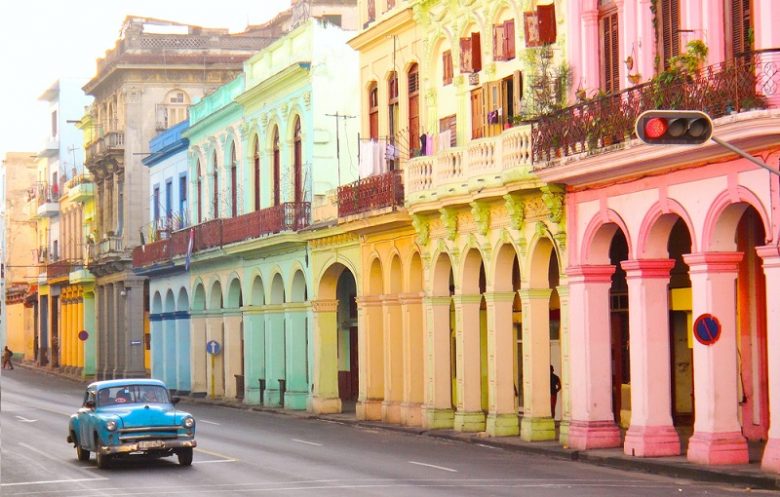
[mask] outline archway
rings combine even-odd
[[[245,349],[242,314],[240,310],[243,306],[243,297],[240,279],[234,274],[228,285],[228,290],[223,313],[224,341],[223,354],[225,361],[225,376],[226,382],[225,397],[243,400],[245,394],[245,365],[244,361]]]
[[[286,365],[287,349],[286,333],[287,327],[284,306],[286,299],[285,286],[281,273],[277,273],[272,277],[270,300],[271,308],[267,314],[266,329],[266,376],[267,380],[265,393],[267,404],[284,407],[287,377]]]
[[[454,421],[454,410],[457,406],[457,390],[455,382],[457,375],[457,360],[454,341],[455,329],[455,310],[453,300],[455,285],[451,259],[447,253],[442,252],[435,256],[433,265],[430,307],[433,329],[427,338],[427,348],[431,353],[428,360],[429,366],[426,372],[426,382],[430,385],[426,399],[424,425],[429,428],[452,428]]]
[[[424,273],[422,261],[419,253],[415,251],[412,255],[408,268],[408,283],[407,294],[402,304],[403,314],[403,345],[404,349],[403,402],[401,406],[401,425],[418,426],[422,424],[422,406],[424,398],[424,351],[423,300],[423,281]]]
[[[163,314],[163,335],[162,346],[163,364],[162,379],[170,389],[174,389],[177,382],[177,370],[176,363],[178,344],[176,338],[176,331],[175,312],[176,308],[174,295],[172,290],[168,288],[165,298]]]
[[[177,375],[177,382],[175,389],[177,393],[187,394],[191,392],[191,349],[189,299],[186,288],[182,287],[178,293],[176,308],[176,339],[178,343],[176,363]]]
[[[219,280],[215,280],[212,284],[208,297],[208,303],[206,329],[206,339],[207,343],[216,341],[223,350],[225,345],[224,334],[223,307],[222,287]],[[207,373],[207,381],[209,386],[208,393],[211,398],[221,397],[225,395],[225,361],[224,354],[220,353],[214,353],[213,348],[211,354],[207,349],[206,353],[208,354],[206,367]]]
[[[263,281],[259,274],[255,274],[252,280],[249,296],[250,306],[243,311],[244,331],[245,398],[245,402],[249,404],[263,404],[268,381],[266,373],[266,333],[265,310],[265,291]]]
[[[150,328],[151,370],[151,374],[153,378],[164,380],[165,368],[165,349],[163,311],[164,313],[163,298],[160,291],[155,291],[152,297],[150,323]]]
[[[208,375],[207,368],[207,364],[208,360],[206,351],[207,333],[206,294],[204,285],[200,280],[196,280],[196,282],[193,293],[191,314],[190,319],[191,332],[192,384],[191,386],[193,395],[202,396],[207,394],[208,388],[207,379]]]
[[[287,352],[286,377],[287,381],[286,390],[286,406],[293,409],[306,409],[309,392],[309,359],[308,308],[305,304],[308,295],[307,286],[304,274],[301,269],[297,269],[293,275],[288,302],[285,307],[286,335]]]

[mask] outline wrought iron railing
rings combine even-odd
[[[57,184],[39,183],[36,188],[35,196],[37,200],[37,203],[39,206],[47,203],[58,203],[60,196],[59,187]]]
[[[600,149],[635,137],[634,126],[637,117],[645,110],[658,109],[684,109],[705,111],[713,118],[773,106],[768,98],[776,95],[780,81],[780,49],[770,49],[743,54],[731,60],[704,68],[694,73],[682,71],[614,94],[588,100],[554,113],[539,118],[532,126],[533,160],[536,168],[545,168],[547,162],[557,157],[596,152]]]
[[[337,192],[339,217],[343,217],[384,208],[395,208],[404,204],[404,191],[402,177],[399,171],[392,171],[383,174],[366,177],[352,183],[338,187]]]

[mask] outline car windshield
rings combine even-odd
[[[161,386],[155,385],[122,385],[118,386],[104,388],[98,391],[97,400],[97,406],[107,406],[140,403],[170,403],[167,389]]]

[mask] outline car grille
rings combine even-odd
[[[126,442],[150,439],[174,439],[178,438],[179,427],[173,426],[152,426],[148,427],[140,427],[119,429],[119,437],[122,442]]]

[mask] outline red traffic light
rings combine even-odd
[[[697,111],[656,110],[643,112],[636,121],[635,131],[638,137],[647,144],[700,144],[710,140],[712,133],[712,121],[706,113]]]

